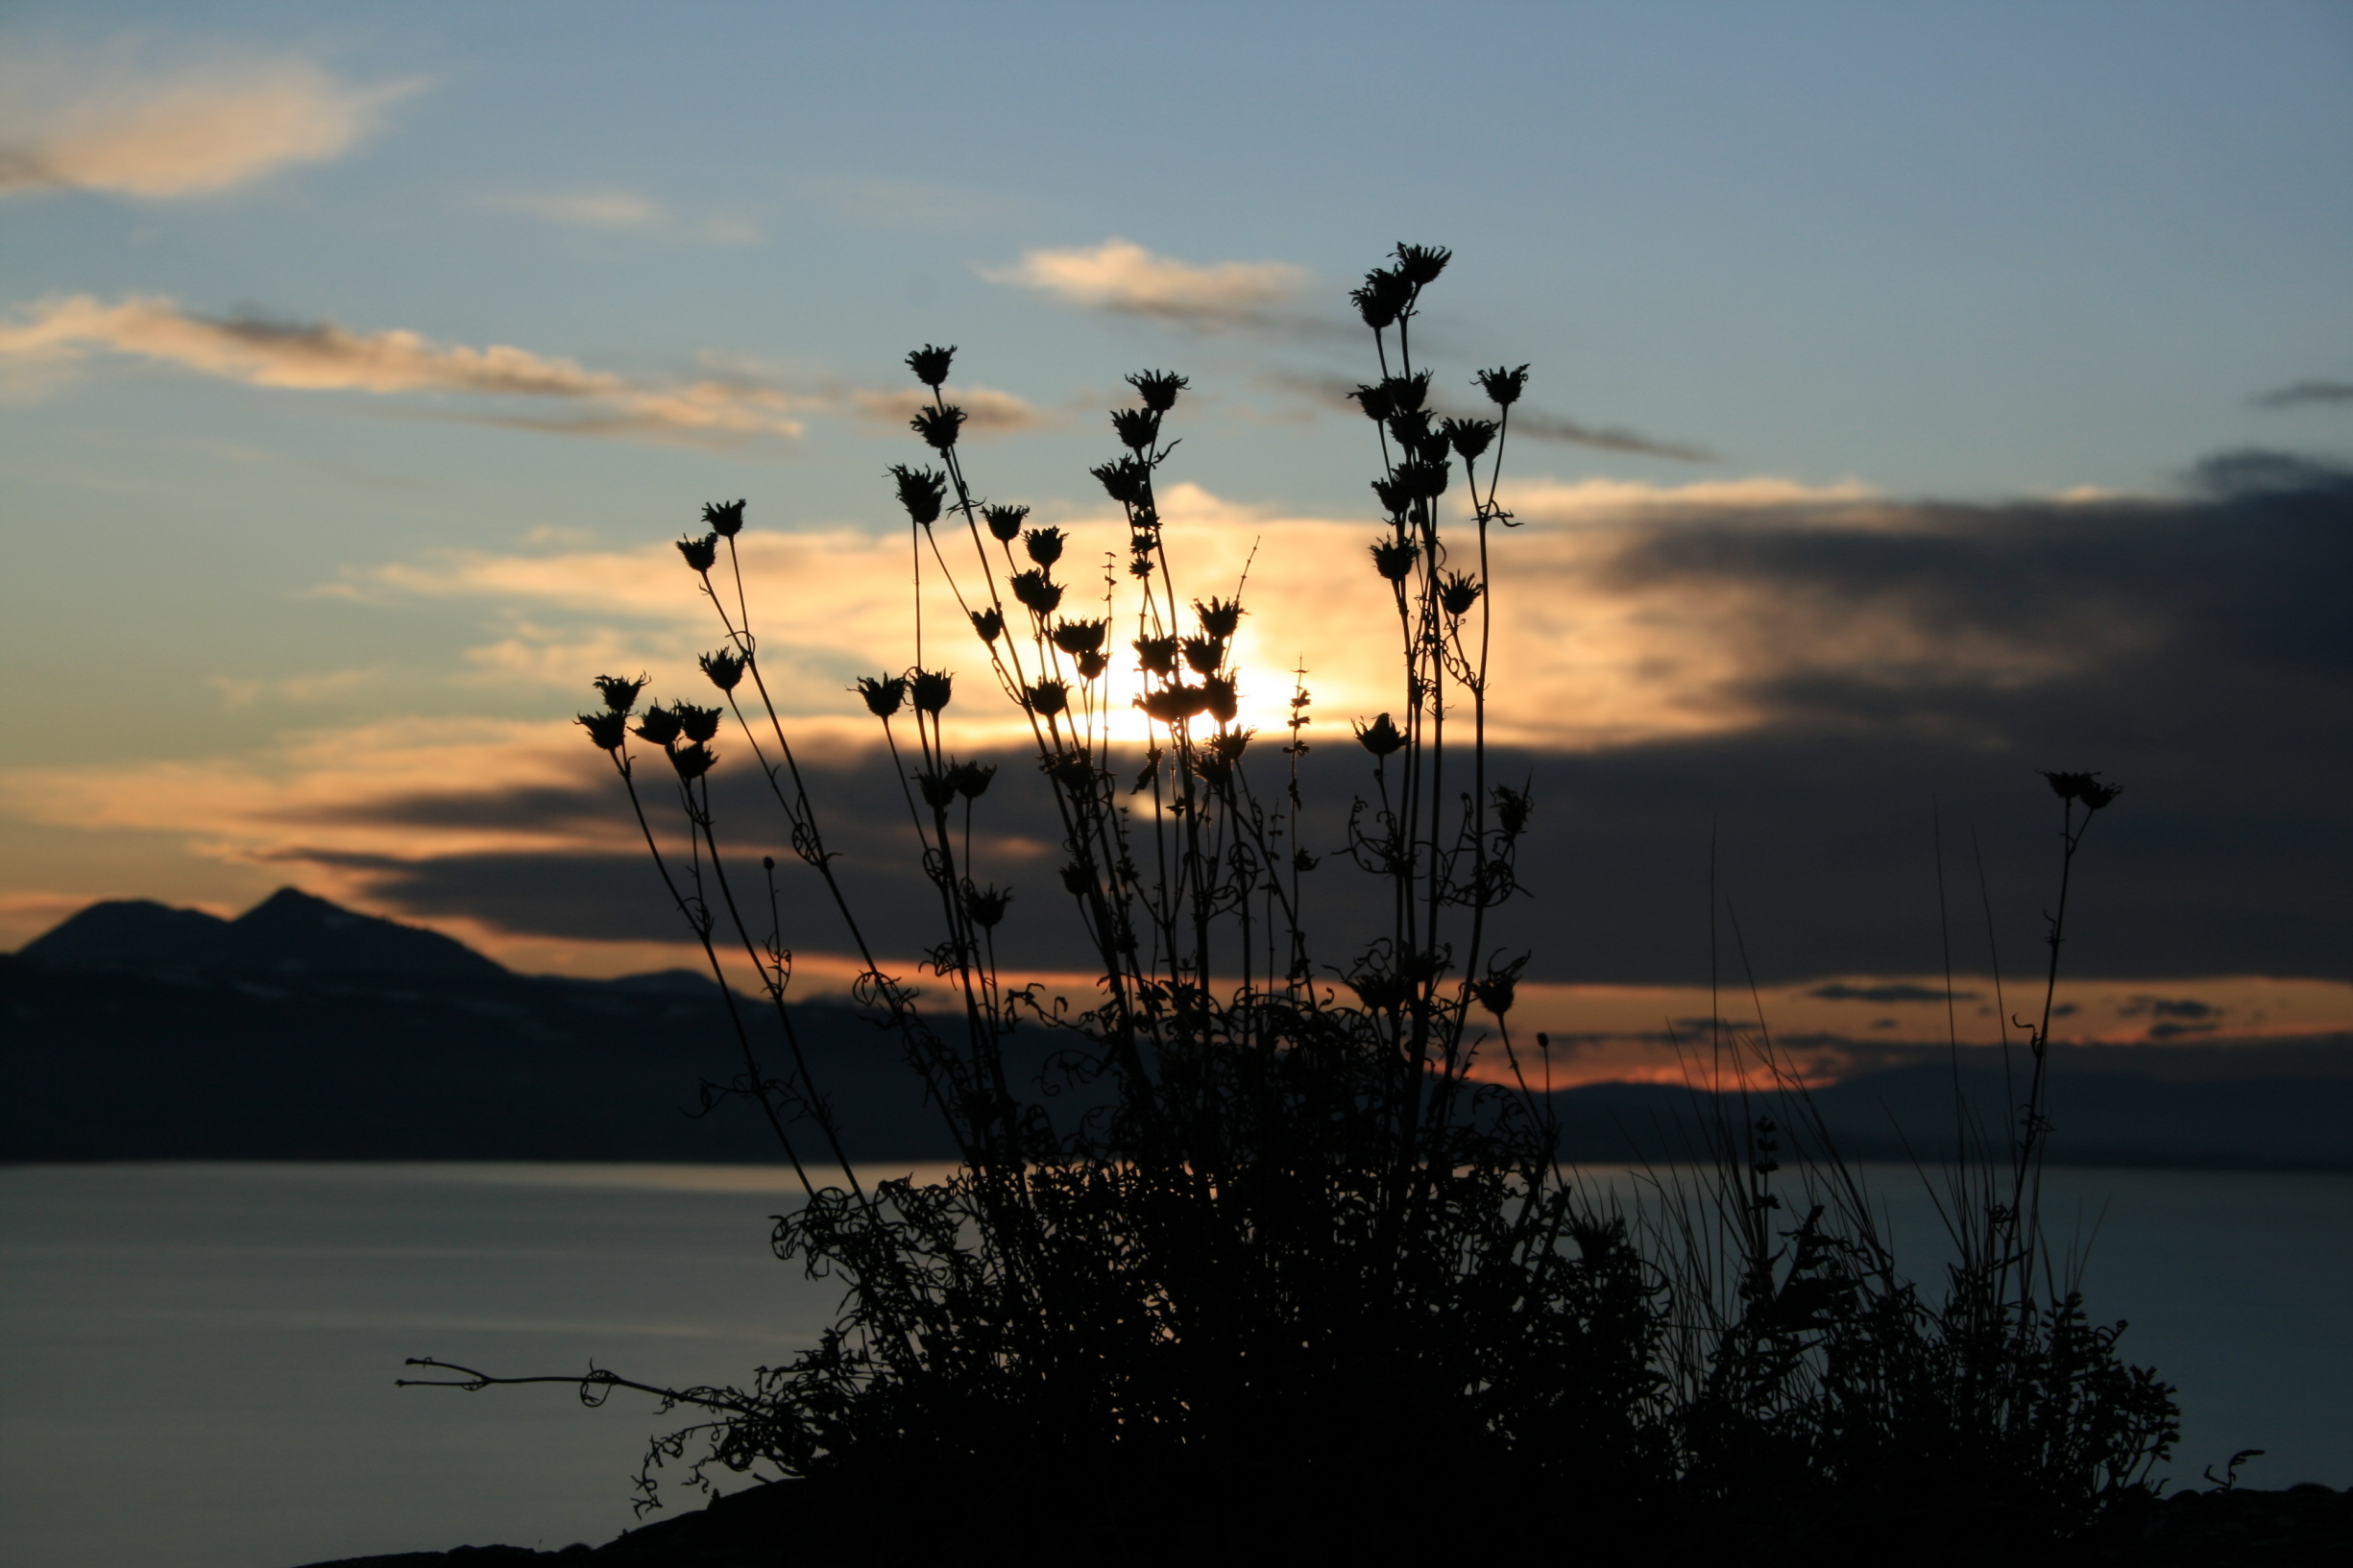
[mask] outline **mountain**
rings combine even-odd
[[[419,980],[448,977],[482,978],[508,973],[495,961],[438,932],[345,909],[327,901],[286,886],[232,921],[143,900],[104,902],[85,908],[20,950],[19,956],[55,964],[152,973],[400,977]]]
[[[712,979],[684,969],[604,981],[517,975],[452,939],[284,888],[233,921],[141,900],[92,905],[0,964],[0,1162],[119,1159],[496,1159],[758,1162],[776,1158],[773,1136],[751,1102],[717,1092],[743,1073],[742,1049]],[[2054,1050],[2055,1162],[2353,1170],[2353,1038],[2288,1046],[2215,1046],[2195,1078],[2170,1082],[2130,1066],[2130,1052]],[[859,1160],[946,1160],[957,1152],[894,1038],[848,1006],[738,1000],[764,1074],[781,1072],[789,1025]],[[1809,1104],[1831,1141],[1849,1158],[1941,1161],[1953,1147],[1956,1083],[1974,1124],[2000,1132],[2014,1092],[1991,1051],[1948,1065],[1897,1067],[1817,1089]],[[1737,1128],[1759,1107],[1665,1085],[1602,1082],[1554,1094],[1566,1156],[1586,1161],[1671,1160],[1702,1154],[1718,1121]],[[1027,1029],[1016,1037],[1016,1082],[1036,1083],[1046,1069],[1048,1036]],[[1083,1108],[1094,1097],[1058,1086],[1056,1116]],[[1783,1128],[1784,1147],[1808,1137],[1803,1125]]]

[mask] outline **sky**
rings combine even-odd
[[[0,647],[19,720],[0,730],[0,945],[16,945],[94,898],[149,897],[233,913],[283,883],[451,932],[525,970],[609,975],[678,961],[677,934],[598,758],[569,725],[596,673],[650,671],[660,694],[697,695],[692,658],[718,639],[669,544],[710,500],[747,499],[756,609],[805,745],[903,950],[928,945],[878,801],[895,794],[847,686],[913,658],[890,463],[917,461],[905,352],[951,343],[978,482],[1093,546],[1119,539],[1087,469],[1116,450],[1103,414],[1147,366],[1187,374],[1168,510],[1182,567],[1212,592],[1249,567],[1245,709],[1269,723],[1305,662],[1326,799],[1358,789],[1344,723],[1393,706],[1370,564],[1371,433],[1339,395],[1376,372],[1346,290],[1400,239],[1455,250],[1416,338],[1449,408],[1470,411],[1476,369],[1529,362],[1503,492],[1519,521],[1497,565],[1499,756],[1538,796],[1519,940],[1554,1028],[1630,1061],[1708,999],[1710,863],[1777,1025],[1828,1049],[1942,1035],[1947,951],[1979,1034],[2039,954],[2057,826],[2036,768],[2101,768],[2128,789],[2089,841],[2066,993],[2079,1038],[2161,1048],[2353,1031],[2353,840],[2343,805],[2353,698],[2353,5],[2315,3],[744,6],[112,5],[0,5]],[[1007,937],[1024,964],[1052,967],[1051,832],[1013,791],[985,841],[1007,880],[1037,884]],[[837,937],[796,935],[812,986],[839,969]],[[979,704],[957,718],[977,753],[1015,742]]]

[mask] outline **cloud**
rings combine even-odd
[[[1914,1002],[1943,1002],[1949,1001],[1977,1001],[1977,992],[1949,991],[1941,985],[1924,985],[1913,983],[1880,983],[1862,985],[1832,983],[1811,988],[1805,994],[1812,998],[1829,1001],[1860,1001],[1881,1005]]]
[[[758,245],[764,238],[758,227],[739,218],[712,217],[694,224],[677,219],[657,201],[625,189],[589,192],[517,195],[492,199],[486,205],[521,212],[559,225],[720,246]]]
[[[2268,409],[2279,409],[2313,404],[2335,404],[2353,402],[2353,383],[2331,380],[2308,379],[2252,397],[2249,401],[2252,406]]]
[[[1655,439],[1618,426],[1595,427],[1563,417],[1547,415],[1530,410],[1516,413],[1510,426],[1511,434],[1620,453],[1699,463],[1717,462],[1716,453],[1694,444]]]
[[[1280,320],[1311,277],[1305,269],[1281,261],[1224,262],[1201,266],[1160,256],[1131,242],[1114,236],[1092,248],[1027,251],[1017,266],[981,269],[988,281],[1031,288],[1086,308],[1147,317],[1199,329],[1228,328]]]
[[[223,60],[161,70],[133,66],[118,52],[98,56],[23,55],[0,72],[0,195],[53,189],[82,189],[158,199],[202,196],[236,187],[289,164],[330,160],[346,153],[380,122],[388,107],[424,86],[419,80],[359,87],[301,58]]]
[[[505,422],[594,433],[667,431],[717,437],[801,433],[793,397],[772,387],[717,378],[672,384],[648,383],[510,346],[441,346],[408,329],[360,333],[332,323],[288,323],[250,318],[209,318],[185,312],[167,297],[131,297],[109,305],[87,294],[51,298],[17,310],[0,326],[0,364],[55,365],[105,351],[150,360],[253,386],[318,391],[360,391],[377,395],[432,394],[559,403],[569,410],[559,419],[510,417]]]

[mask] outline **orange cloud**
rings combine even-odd
[[[1026,251],[1018,265],[981,271],[988,281],[1031,288],[1085,307],[1150,317],[1199,327],[1231,326],[1267,318],[1291,302],[1312,277],[1305,269],[1282,261],[1229,262],[1197,265],[1161,256],[1115,235],[1095,248]]]
[[[356,332],[333,323],[289,324],[193,316],[164,297],[133,297],[109,305],[87,294],[55,297],[18,310],[0,329],[0,360],[42,366],[80,359],[96,350],[142,358],[253,386],[318,391],[360,391],[379,395],[428,393],[560,401],[581,409],[580,428],[666,430],[718,435],[800,434],[803,426],[786,414],[797,400],[773,388],[733,381],[707,380],[674,385],[649,384],[510,346],[439,346],[410,330]]]
[[[310,61],[293,58],[217,61],[160,71],[137,69],[118,60],[32,53],[0,69],[0,195],[53,189],[85,189],[155,199],[199,196],[233,188],[289,164],[328,160],[343,155],[379,122],[389,106],[424,85],[414,81],[362,87],[343,82]]]

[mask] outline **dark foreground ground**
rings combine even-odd
[[[661,1565],[665,1568],[856,1568],[903,1562],[935,1568],[977,1562],[1169,1563],[1377,1562],[1386,1556],[1377,1537],[1345,1543],[1300,1539],[1297,1521],[1272,1527],[1233,1515],[1213,1498],[1189,1519],[1158,1521],[1148,1536],[1044,1543],[1028,1534],[1010,1508],[978,1510],[959,1517],[952,1544],[914,1537],[888,1508],[824,1509],[834,1520],[820,1519],[801,1484],[759,1486],[629,1532],[597,1548],[577,1544],[552,1554],[501,1545],[341,1559],[312,1568],[499,1568],[533,1563]],[[2149,1505],[2104,1541],[2060,1547],[2042,1556],[2006,1550],[1996,1559],[2006,1568],[2031,1562],[2178,1568],[2353,1566],[2353,1493],[2314,1484],[2284,1490],[2182,1491]],[[1600,1543],[1580,1534],[1575,1519],[1546,1519],[1544,1549],[1528,1560],[1613,1564],[1734,1563],[1741,1554],[1680,1549],[1657,1539]],[[1457,1544],[1479,1561],[1527,1556],[1494,1535],[1495,1522],[1459,1515]],[[1852,1561],[1967,1564],[1978,1560],[1918,1541],[1882,1543]],[[837,1522],[845,1510],[864,1521],[849,1532]],[[1849,1559],[1808,1552],[1805,1560],[1820,1563]]]

